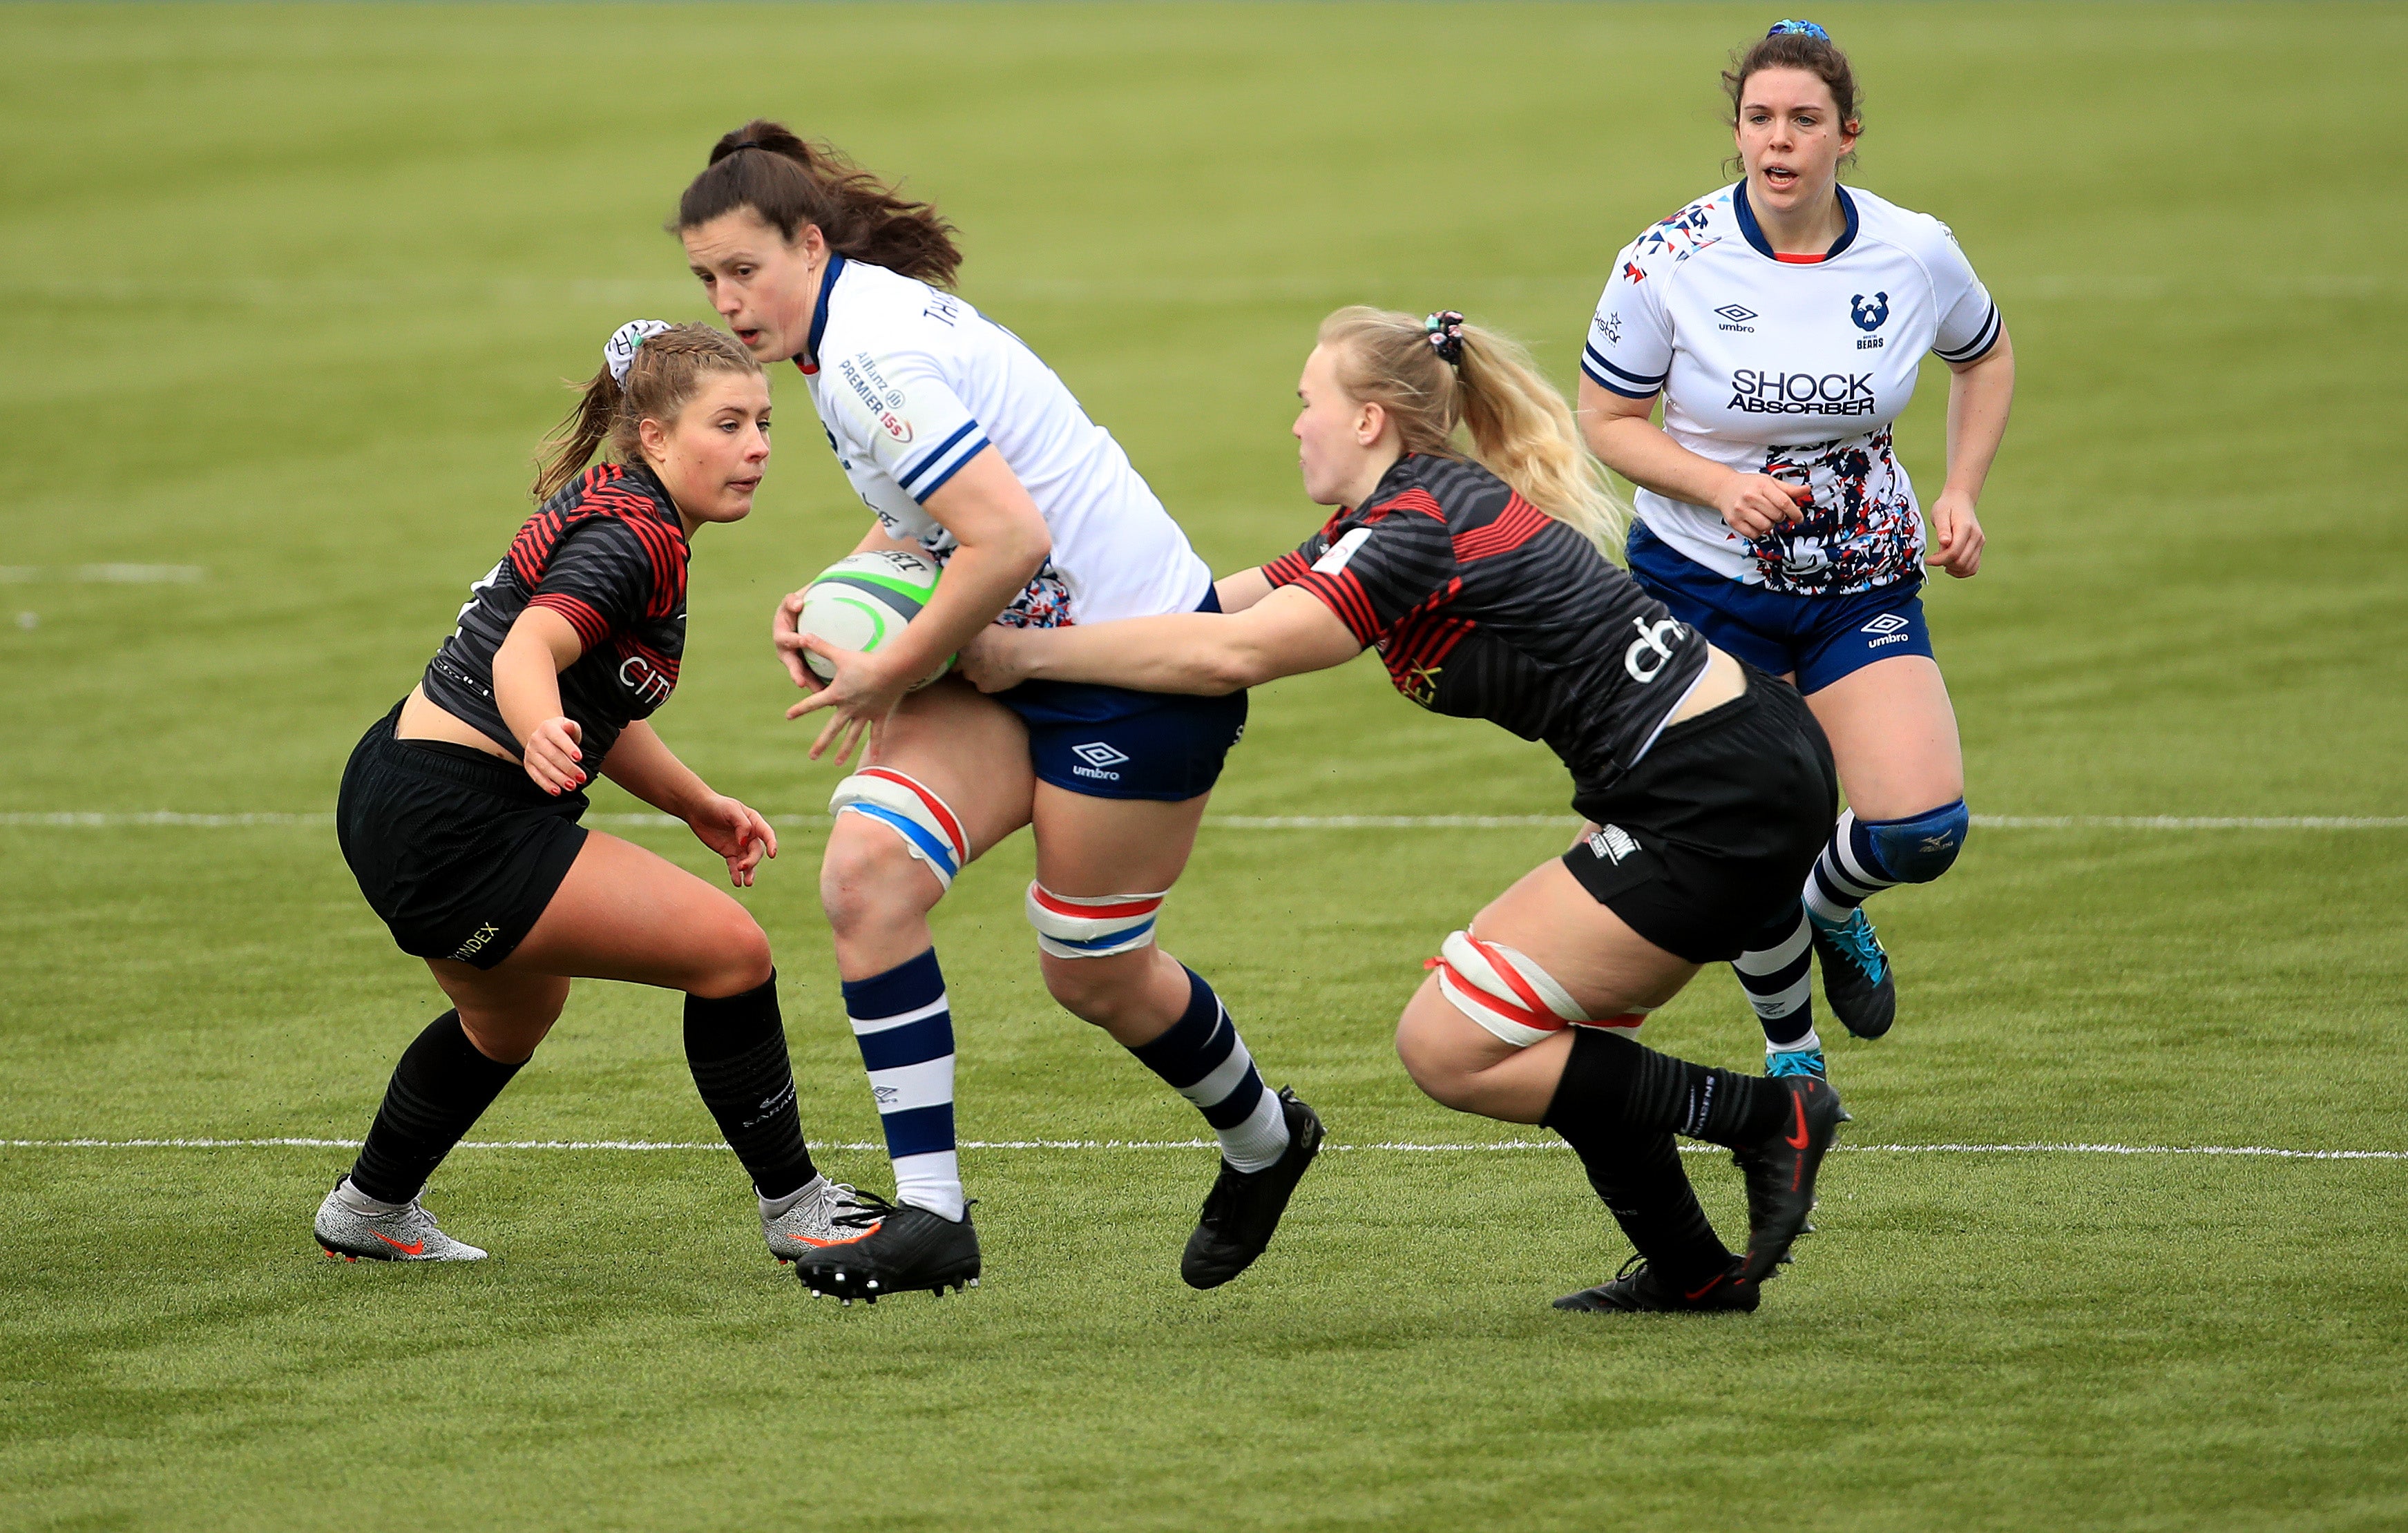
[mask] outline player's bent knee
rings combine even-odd
[[[1061,896],[1032,881],[1025,895],[1025,914],[1038,934],[1040,950],[1052,957],[1068,960],[1107,957],[1141,949],[1153,943],[1155,922],[1168,892],[1095,896]]]
[[[1651,1009],[1635,1008],[1609,1017],[1594,1017],[1556,981],[1529,956],[1508,945],[1483,939],[1460,929],[1447,936],[1439,957],[1427,963],[1437,973],[1440,993],[1464,1015],[1500,1040],[1522,1048],[1535,1044],[1570,1025],[1592,1025],[1635,1034]]]
[[[914,778],[890,768],[870,766],[841,780],[831,797],[829,811],[841,826],[849,818],[880,825],[898,838],[906,856],[924,865],[945,890],[971,854],[962,821],[939,795]]]
[[[871,930],[922,916],[943,895],[942,884],[931,884],[924,862],[909,855],[900,840],[868,820],[844,816],[838,821],[823,857],[820,884],[822,904],[832,927],[840,935]]]
[[[1946,806],[1909,818],[1881,822],[1861,822],[1882,867],[1895,882],[1928,883],[1941,877],[1956,860],[1970,828],[1970,814],[1962,797]]]
[[[774,962],[768,939],[759,924],[744,908],[729,898],[716,919],[708,942],[696,944],[697,972],[686,988],[690,994],[708,999],[744,994],[767,982],[774,973]]]

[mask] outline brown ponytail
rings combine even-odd
[[[954,240],[957,231],[927,203],[906,200],[894,187],[858,167],[829,143],[808,143],[779,122],[757,119],[721,137],[711,151],[708,166],[683,192],[672,233],[690,230],[738,209],[750,208],[792,245],[804,224],[818,225],[830,249],[842,255],[888,268],[939,287],[951,288],[962,258]]]
[[[579,402],[547,437],[538,456],[538,473],[531,493],[541,504],[576,479],[599,448],[608,447],[609,459],[623,463],[642,462],[639,428],[643,420],[672,423],[699,390],[706,377],[721,374],[761,374],[760,365],[731,337],[705,324],[679,324],[644,338],[629,365],[624,385],[614,380],[607,365],[580,387]]]
[[[1405,451],[1451,457],[1470,456],[1536,507],[1611,551],[1619,547],[1630,516],[1581,441],[1570,407],[1540,373],[1526,349],[1504,335],[1468,323],[1447,327],[1445,337],[1460,342],[1453,364],[1440,356],[1426,323],[1407,314],[1357,306],[1336,310],[1321,325],[1318,342],[1334,353],[1340,384],[1353,401],[1379,404],[1398,426]],[[1468,429],[1472,450],[1466,455],[1454,445],[1458,425]]]

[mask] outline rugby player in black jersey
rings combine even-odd
[[[423,958],[453,1005],[405,1050],[357,1160],[320,1206],[313,1231],[329,1256],[422,1261],[478,1260],[487,1253],[447,1235],[418,1202],[427,1178],[533,1053],[559,1015],[575,977],[625,980],[685,992],[684,1044],[696,1086],[756,1187],[766,1240],[782,1261],[808,1254],[856,1210],[849,1191],[816,1171],[801,1133],[767,940],[740,903],[652,852],[578,824],[595,771],[691,826],[743,886],[776,848],[774,832],[755,810],[714,792],[671,752],[647,721],[675,687],[683,645],[689,539],[702,525],[746,517],[769,453],[769,394],[760,367],[733,339],[708,327],[639,321],[622,327],[551,450],[534,490],[540,506],[482,580],[415,689],[365,735],[347,765],[337,805],[337,837],[363,891],[403,951]],[[585,467],[602,446],[613,461]]]
[[[1819,1166],[1843,1111],[1828,1082],[1810,1077],[1768,1079],[1701,1067],[1642,1047],[1632,1035],[1706,963],[1731,959],[1776,920],[1795,921],[1800,882],[1828,831],[1837,794],[1828,745],[1794,692],[1712,647],[1598,552],[1620,518],[1576,435],[1570,410],[1512,343],[1447,313],[1418,322],[1404,314],[1349,308],[1327,319],[1302,375],[1296,434],[1307,494],[1339,511],[1296,552],[1218,582],[1222,610],[1047,630],[989,630],[963,655],[965,673],[983,689],[1041,677],[1208,695],[1337,665],[1374,647],[1404,695],[1436,712],[1489,719],[1554,749],[1570,771],[1585,829],[1569,852],[1525,875],[1446,943],[1398,1022],[1398,1049],[1410,1075],[1450,1108],[1561,1132],[1639,1254],[1615,1279],[1555,1301],[1572,1310],[1748,1310],[1805,1223]],[[1745,1174],[1751,1226],[1743,1254],[1728,1251],[1699,1207],[1675,1151],[1675,1133],[1730,1147]],[[1453,446],[1458,424],[1469,428],[1469,454]]]

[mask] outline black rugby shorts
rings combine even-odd
[[[589,803],[581,792],[548,796],[517,765],[457,744],[395,738],[399,705],[364,735],[347,764],[338,798],[337,826],[341,850],[370,906],[386,923],[401,951],[422,957],[449,958],[489,970],[513,952],[542,914],[581,849],[588,832],[577,823]]]
[[[1578,787],[1572,808],[1600,827],[1563,855],[1563,863],[1585,889],[1647,940],[1698,964],[1734,959],[1799,896],[1806,876],[1830,834],[1838,809],[1838,781],[1828,740],[1795,689],[1742,663],[1748,690],[1739,698],[1665,729],[1637,765],[1606,788]]]

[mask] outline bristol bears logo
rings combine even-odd
[[[1859,329],[1869,332],[1876,330],[1886,321],[1890,311],[1886,293],[1876,293],[1870,304],[1863,294],[1853,295],[1851,302],[1852,320]]]

